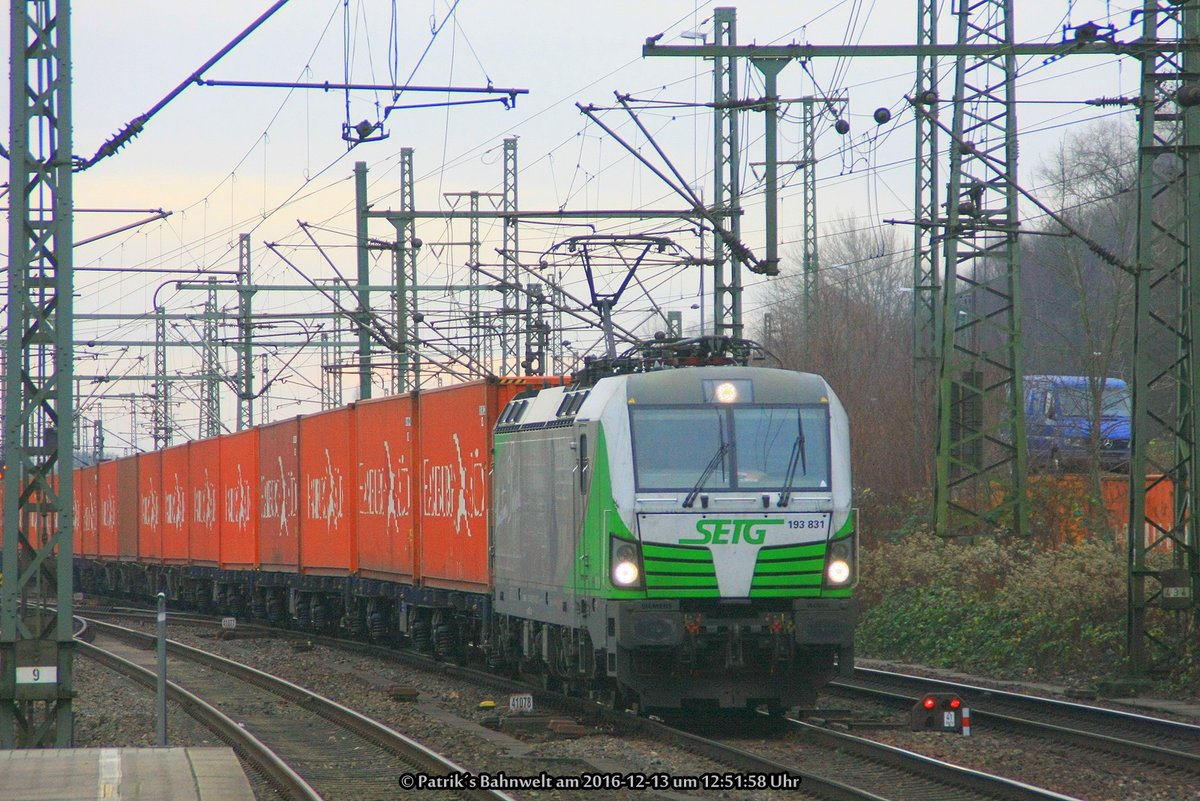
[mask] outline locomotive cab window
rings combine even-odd
[[[630,415],[636,485],[642,491],[691,491],[698,486],[705,491],[738,490],[763,490],[830,491],[829,417],[827,405],[739,405],[723,407],[671,406],[631,406]]]

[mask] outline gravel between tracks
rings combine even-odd
[[[472,772],[505,773],[510,776],[536,775],[543,771],[551,776],[573,777],[583,773],[665,773],[676,777],[728,772],[724,766],[658,742],[592,730],[583,737],[562,739],[548,733],[499,733],[480,725],[497,716],[495,710],[480,709],[480,702],[493,699],[500,707],[507,707],[507,696],[498,696],[482,688],[381,657],[347,652],[318,644],[310,651],[297,651],[290,640],[242,636],[227,640],[216,639],[211,628],[174,624],[168,633],[172,639],[239,661],[311,689],[378,720],[444,754]],[[645,800],[656,797],[680,801],[686,798],[777,801],[806,798],[802,792],[714,790],[659,792],[645,790],[509,791],[515,798],[548,801],[586,798],[619,801]],[[414,688],[420,694],[415,702],[394,702],[387,692],[395,684]],[[121,621],[123,625],[149,631],[150,625]],[[569,720],[569,715],[538,710],[555,718]]]
[[[153,747],[156,742],[156,703],[154,693],[88,658],[77,655],[74,661],[74,746],[82,748],[120,747]],[[173,746],[199,746],[222,747],[226,745],[172,702],[168,702],[168,745]],[[251,770],[245,769],[257,801],[277,801],[281,798],[264,780]]]
[[[487,698],[504,708],[508,699],[464,682],[376,656],[346,652],[317,644],[312,651],[297,651],[289,640],[243,637],[218,641],[209,628],[173,625],[170,637],[228,657],[311,688],[379,720],[445,754],[472,771],[526,775],[544,771],[553,776],[573,776],[585,771],[663,773],[684,777],[726,771],[722,766],[661,743],[598,732],[575,739],[557,739],[547,735],[521,735],[521,740],[479,726],[496,713],[478,706]],[[1200,798],[1192,777],[1164,773],[1150,777],[1127,774],[1110,759],[1079,760],[1079,751],[1033,740],[1021,742],[1006,735],[981,729],[977,721],[973,737],[889,729],[855,729],[851,733],[969,767],[1006,776],[1093,801],[1176,801]],[[586,792],[589,799],[644,799],[656,795],[667,798],[775,799],[803,797],[791,792],[694,791],[670,793],[607,790]],[[805,768],[805,757],[800,747],[785,738],[774,741],[751,739],[740,742],[741,747]],[[566,791],[528,791],[511,793],[516,797],[552,801],[582,797],[584,793]],[[848,704],[837,698],[828,705],[851,708],[852,716],[876,719],[886,715],[874,704]],[[397,684],[410,686],[420,692],[416,703],[395,702],[388,696],[388,688]]]
[[[1091,756],[1080,759],[1081,751],[1065,744],[1055,744],[1033,738],[1015,738],[1010,734],[988,730],[978,719],[974,720],[970,738],[952,734],[908,731],[907,726],[908,715],[871,702],[832,697],[823,702],[829,707],[844,710],[850,714],[835,716],[904,724],[902,728],[877,729],[852,727],[849,733],[955,764],[1003,776],[1090,801],[1183,801],[1200,798],[1193,776],[1121,765],[1113,757],[1100,753],[1082,752]],[[769,744],[770,753],[786,754],[785,743]]]

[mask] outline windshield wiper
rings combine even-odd
[[[723,461],[730,448],[730,444],[722,439],[722,440],[715,454],[710,460],[694,486],[687,496],[682,504],[684,508],[691,508],[694,504],[696,498],[699,493],[710,476],[719,464],[723,465]]]
[[[805,445],[805,439],[802,420],[798,418],[798,434],[794,442],[784,482],[784,488],[777,503],[777,507],[783,507],[789,504],[792,491],[792,485],[798,461],[805,476],[807,472]]]

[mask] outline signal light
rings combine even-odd
[[[952,693],[929,693],[922,697],[912,708],[910,715],[910,728],[914,731],[956,732],[969,733],[969,728],[964,732],[964,725],[968,719],[969,712],[959,697]]]

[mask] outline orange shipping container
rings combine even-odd
[[[165,563],[180,564],[189,562],[190,507],[190,475],[188,454],[189,446],[184,444],[161,451],[161,504],[160,509],[162,558]]]
[[[302,418],[300,422],[301,525],[302,535],[300,544],[301,562],[305,573],[340,575],[356,570],[354,543],[355,516],[353,512],[355,475],[353,406]]]
[[[418,396],[418,434],[421,482],[418,497],[420,520],[417,535],[420,557],[420,576],[425,585],[479,591],[488,589],[488,480],[491,456],[491,428],[499,410],[499,389],[496,385],[476,382],[431,390]]]
[[[138,512],[137,520],[138,534],[138,561],[148,563],[160,563],[162,556],[162,533],[161,452],[149,452],[136,456],[138,476],[137,490]]]
[[[298,418],[259,428],[259,493],[258,516],[259,554],[262,570],[297,572],[299,563],[299,423]]]
[[[189,475],[190,479],[189,496],[190,532],[189,543],[191,564],[202,566],[218,566],[220,557],[219,532],[219,509],[221,465],[219,439],[207,439],[190,442],[188,446]]]
[[[116,524],[118,539],[118,558],[124,561],[137,561],[139,545],[139,459],[135,457],[128,457],[117,462],[116,477]]]
[[[118,492],[117,488],[118,462],[114,461],[101,462],[97,467],[98,552],[100,559],[115,560],[118,556],[117,507]]]
[[[258,550],[258,494],[256,490],[259,473],[259,434],[257,428],[221,437],[219,441],[221,470],[220,483],[220,564],[223,569],[255,569],[259,565]]]
[[[368,577],[407,581],[413,577],[413,518],[414,490],[412,400],[408,395],[361,402],[356,405],[355,418],[357,457],[357,519],[356,523],[357,561],[360,574]]]
[[[1126,475],[1108,474],[1101,477],[1101,492],[1107,520],[1107,531],[1097,531],[1089,529],[1089,522],[1082,514],[1091,485],[1084,475],[1068,474],[1058,477],[1045,475],[1031,476],[1029,482],[1031,493],[1046,520],[1049,538],[1058,543],[1077,542],[1100,536],[1115,537],[1123,541],[1127,535],[1130,504],[1129,492],[1130,480]],[[1155,523],[1143,522],[1144,541],[1148,544],[1157,538],[1157,527],[1168,529],[1174,525],[1174,496],[1172,482],[1159,475],[1151,475],[1146,478],[1146,517]]]
[[[97,492],[98,467],[94,465],[77,470],[74,477],[75,531],[75,555],[87,558],[95,558],[99,556]]]

